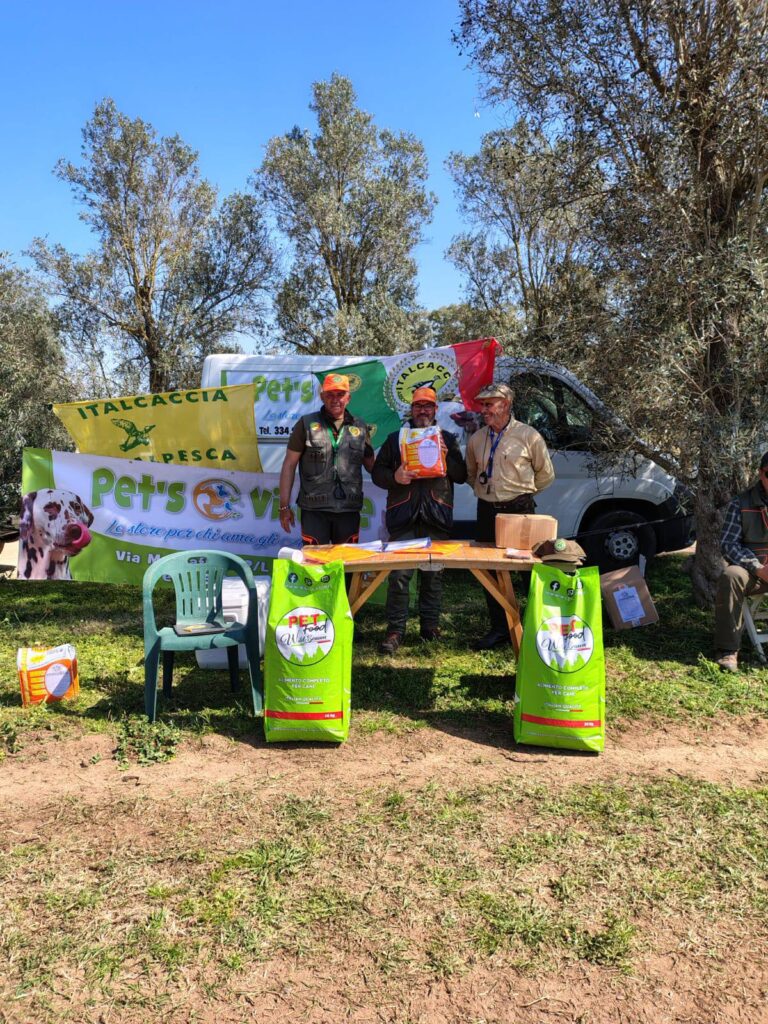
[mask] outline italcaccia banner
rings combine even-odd
[[[222,369],[220,379],[223,385],[253,382],[256,396],[256,415],[259,437],[266,440],[287,437],[298,419],[320,407],[319,386],[327,373],[336,372],[349,376],[351,398],[348,408],[352,414],[361,418],[369,425],[373,448],[380,448],[389,433],[399,429],[410,410],[411,396],[416,388],[426,386],[434,388],[438,396],[437,423],[445,429],[455,431],[468,411],[478,411],[475,396],[480,389],[492,381],[496,357],[502,349],[497,339],[487,338],[442,347],[359,361],[328,358],[327,364],[315,362],[312,370],[298,372],[285,368],[277,358],[269,371],[250,369],[248,357],[242,357],[242,365]]]
[[[148,565],[163,555],[180,550],[221,549],[242,556],[258,574],[268,571],[281,546],[301,547],[299,524],[287,535],[279,525],[279,475],[227,471],[26,448],[23,459],[18,578],[31,580],[62,579],[139,584]],[[382,538],[386,493],[366,480],[360,539],[370,541]]]
[[[171,464],[186,464],[252,472],[262,472],[254,415],[255,388],[252,383],[229,387],[205,388],[86,401],[54,404],[53,409],[74,440],[80,453],[110,456]]]

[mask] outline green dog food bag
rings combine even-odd
[[[273,564],[271,593],[266,635],[264,669],[265,700],[264,721],[267,742],[292,740],[343,741],[348,737],[351,700],[351,669],[354,626],[346,591],[343,562],[336,562],[314,567],[277,558]]]
[[[602,610],[598,567],[587,567],[568,573],[544,563],[533,567],[529,595],[524,618],[523,639],[517,668],[514,713],[514,738],[518,743],[579,750],[600,751],[604,749],[605,715],[605,664],[602,631]]]

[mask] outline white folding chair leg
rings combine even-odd
[[[759,660],[764,664],[768,663],[764,645],[768,645],[768,629],[766,625],[768,621],[768,606],[766,602],[767,594],[746,599],[743,610],[745,627]]]

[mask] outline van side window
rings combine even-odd
[[[532,426],[540,432],[551,449],[590,450],[595,415],[589,405],[567,385],[556,379],[538,374],[525,374],[514,378],[510,382],[515,391],[514,409],[516,418]]]

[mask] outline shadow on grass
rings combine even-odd
[[[541,753],[551,748],[515,748],[512,738],[512,703],[515,687],[515,661],[510,649],[475,654],[470,643],[488,627],[483,593],[467,572],[445,574],[443,638],[437,646],[418,641],[418,614],[412,616],[404,644],[392,658],[377,654],[387,626],[383,608],[366,605],[356,618],[352,685],[353,716],[359,713],[363,732],[408,730],[423,725],[493,747]],[[143,717],[143,655],[140,587],[131,586],[3,581],[0,585],[4,608],[0,624],[0,646],[6,683],[0,690],[0,709],[5,715],[21,707],[15,675],[15,648],[22,645],[49,646],[70,641],[77,646],[83,687],[79,701],[49,705],[47,711],[63,720],[85,719],[102,728],[122,719]],[[711,664],[700,657],[711,653],[712,615],[693,606],[689,577],[682,571],[680,558],[662,558],[651,564],[648,582],[662,621],[657,625],[623,631],[605,630],[605,645],[610,661],[609,693],[614,716],[636,718],[646,713],[650,702],[661,716],[672,719],[691,714],[712,714],[713,694],[721,711],[764,713],[766,697],[758,698],[757,684],[765,673],[744,642],[743,659],[747,673],[725,681]],[[263,722],[252,715],[248,672],[240,672],[242,690],[232,693],[227,671],[199,670],[192,654],[178,657],[172,698],[158,697],[158,720],[191,735],[212,732],[256,745],[263,743]],[[172,613],[173,597],[171,591],[157,593],[160,615]]]

